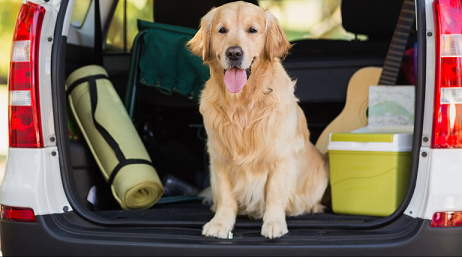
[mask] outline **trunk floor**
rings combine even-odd
[[[212,218],[215,213],[211,211],[209,206],[204,205],[199,201],[192,201],[188,202],[158,204],[147,210],[115,210],[95,211],[95,213],[105,218],[114,220],[126,220],[147,221],[165,225],[170,224],[198,226],[202,226]],[[293,217],[286,217],[288,226],[295,226],[312,225],[318,223],[348,223],[367,222],[379,219],[382,217],[351,215],[343,215],[337,214],[327,211],[326,213],[318,214],[310,214]],[[236,222],[236,226],[252,227],[261,226],[262,220],[260,219],[255,220],[251,219],[246,216],[238,216]]]

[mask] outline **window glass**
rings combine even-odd
[[[342,25],[340,4],[342,0],[259,0],[259,4],[263,9],[267,9],[277,17],[289,40],[292,41],[302,39],[323,39],[352,40],[355,38],[354,34],[345,31]],[[130,51],[134,38],[138,32],[137,25],[137,19],[153,21],[153,0],[123,0],[119,0],[109,28],[106,44],[108,50],[123,50]],[[124,39],[124,7],[125,1],[127,6],[127,17],[126,42]],[[358,35],[358,40],[366,40],[368,36]]]
[[[113,17],[110,25],[106,41],[106,45],[108,49],[113,49],[130,51],[134,39],[138,32],[137,25],[137,20],[140,19],[149,21],[153,21],[153,0],[124,0],[119,0]],[[124,43],[124,9],[125,1],[126,1],[127,15],[126,40]]]
[[[278,20],[285,33],[290,41],[302,39],[331,39],[350,40],[354,39],[354,35],[344,30],[342,26],[340,7],[341,0],[259,0],[259,4],[262,8],[270,11]],[[365,39],[363,35],[358,39]]]
[[[92,0],[77,0],[79,1],[75,1],[74,9],[71,18],[71,25],[75,27],[80,28],[83,24],[88,13]]]

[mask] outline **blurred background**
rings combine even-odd
[[[7,104],[8,100],[7,93],[7,77],[10,55],[12,36],[17,15],[19,11],[22,0],[0,0],[0,182],[3,177],[7,154],[8,136],[7,127],[8,129],[7,120],[8,113],[7,110]]]

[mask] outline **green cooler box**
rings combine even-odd
[[[356,133],[364,131],[364,128],[350,133],[331,133],[328,147],[330,167],[330,179],[332,194],[333,212],[340,214],[369,215],[376,216],[387,216],[394,212],[401,203],[406,193],[408,185],[411,159],[412,139],[412,133]]]

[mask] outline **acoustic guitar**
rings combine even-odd
[[[405,0],[403,4],[385,60],[383,68],[375,67],[366,67],[359,70],[353,74],[348,84],[345,106],[341,113],[326,127],[318,139],[315,146],[323,154],[327,152],[327,148],[329,141],[329,137],[330,133],[347,133],[360,128],[367,126],[368,122],[367,115],[369,87],[375,85],[395,85],[401,64],[402,59],[407,42],[409,33],[414,20],[415,4],[413,0]]]

